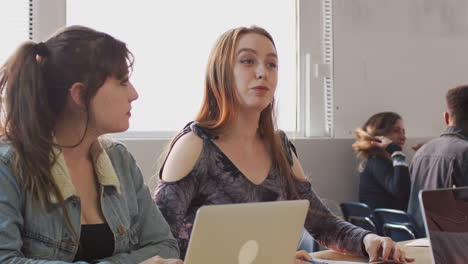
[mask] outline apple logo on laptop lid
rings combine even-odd
[[[254,240],[248,240],[240,249],[238,257],[239,263],[240,264],[252,264],[255,259],[257,256],[259,248],[258,242]]]

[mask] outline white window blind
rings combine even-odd
[[[9,0],[5,1],[0,1],[0,31],[2,35],[0,43],[0,64],[5,63],[6,59],[11,55],[20,44],[29,38],[28,31],[29,33],[29,15],[30,9],[28,0]]]
[[[332,136],[333,134],[333,76],[333,12],[332,8],[333,2],[332,0],[322,0],[322,27],[323,25],[322,34],[322,53],[323,61],[329,70],[327,75],[323,79],[324,99],[325,110],[324,108],[325,117],[324,115],[325,123],[325,136]]]
[[[296,128],[296,13],[296,1],[270,0],[205,0],[195,1],[191,0],[165,1],[144,0],[136,1],[110,0],[67,0],[67,25],[80,24],[104,31],[126,42],[135,56],[134,72],[131,79],[141,97],[133,105],[130,131],[179,131],[185,123],[193,119],[200,106],[203,95],[204,74],[209,53],[216,40],[224,31],[239,26],[258,25],[267,29],[274,36],[279,56],[279,80],[276,95],[278,103],[278,118],[280,129],[293,132]]]

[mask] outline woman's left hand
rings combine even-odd
[[[383,260],[387,260],[391,259],[398,262],[405,263],[409,262],[413,262],[415,260],[412,258],[407,258],[404,251],[401,250],[398,246],[391,238],[387,237],[383,237],[373,234],[369,234],[364,237],[363,242],[366,250],[369,256],[369,262],[374,262],[379,260],[380,257]]]

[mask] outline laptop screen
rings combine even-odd
[[[468,263],[468,187],[461,188],[444,189],[430,190],[423,190],[420,195],[421,207],[423,212],[426,230],[430,240],[432,249],[433,260],[435,264],[443,264],[447,263],[460,264],[464,264]]]

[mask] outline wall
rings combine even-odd
[[[437,135],[444,126],[441,117],[444,110],[444,95],[448,89],[461,84],[468,83],[468,18],[468,1],[461,0],[334,0],[334,31],[334,93],[335,137],[342,138],[350,137],[354,128],[365,121],[373,113],[385,110],[395,111],[401,114],[406,122],[408,137],[424,137]]]
[[[353,139],[293,139],[292,141],[297,148],[299,158],[306,174],[310,178],[314,188],[319,195],[326,200],[327,204],[335,211],[339,214],[338,205],[340,201],[357,201],[357,195],[359,180],[358,173],[356,169],[358,163],[352,150],[351,145],[354,141]],[[120,140],[126,145],[137,161],[148,185],[153,192],[158,177],[152,177],[157,169],[156,161],[167,144],[167,140]],[[414,152],[410,147],[429,138],[410,138],[405,146],[404,151],[410,160]]]

